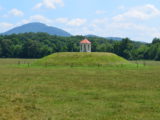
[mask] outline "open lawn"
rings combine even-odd
[[[27,65],[28,64],[35,60],[6,59],[0,59],[0,120],[159,120],[160,118],[160,62],[146,61],[146,66],[142,67],[129,67],[119,66],[111,68],[112,67],[44,67],[46,66],[39,67]],[[26,63],[26,65],[22,65],[19,63]],[[143,60],[141,63],[143,64]]]

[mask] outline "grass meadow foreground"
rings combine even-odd
[[[160,118],[160,62],[145,62],[146,66],[142,67],[112,67],[46,67],[40,66],[42,67],[31,66],[28,64],[35,60],[4,59],[0,59],[0,120],[159,120]],[[27,65],[21,65],[21,63],[25,64]]]

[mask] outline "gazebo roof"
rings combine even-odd
[[[91,44],[91,42],[87,39],[82,40],[80,43],[83,44],[88,43],[86,44]]]

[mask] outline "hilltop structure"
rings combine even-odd
[[[87,39],[85,39],[81,41],[80,44],[80,52],[91,52],[91,42]]]

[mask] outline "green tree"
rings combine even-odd
[[[13,45],[11,40],[9,39],[3,39],[0,44],[1,44],[1,52],[2,50],[1,56],[4,57],[13,57]]]
[[[41,46],[40,46],[39,42],[31,40],[27,40],[23,46],[22,51],[22,57],[25,58],[38,58],[42,55],[40,55],[40,50]]]

